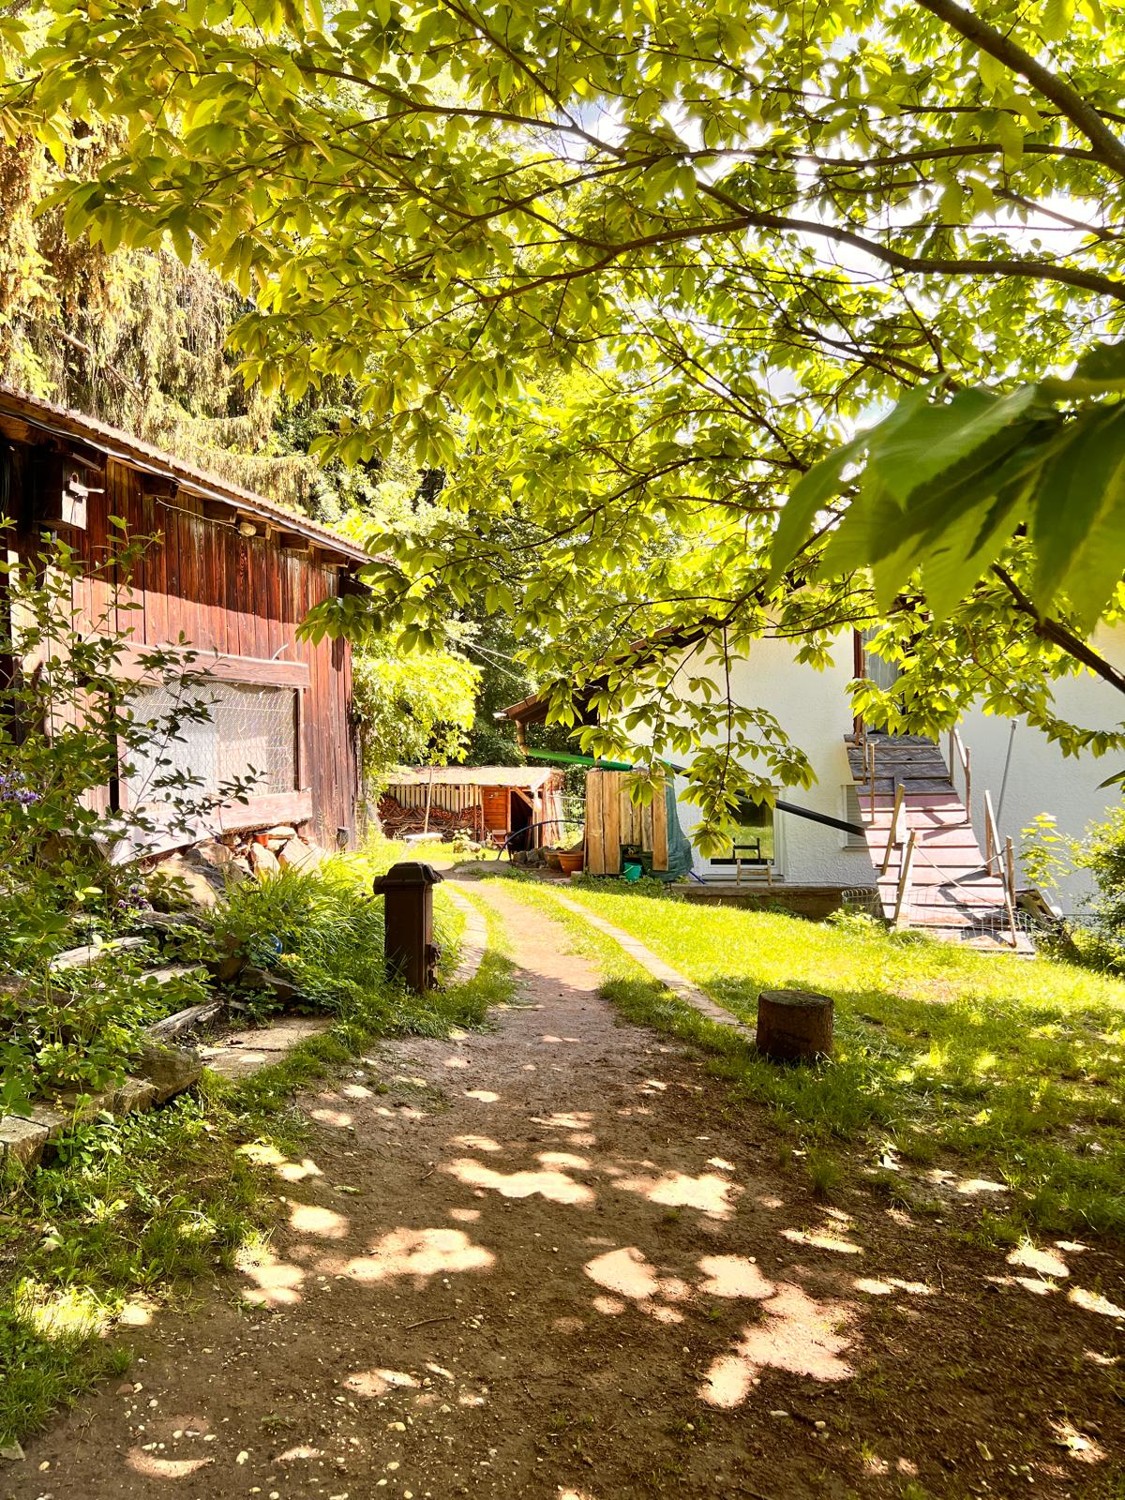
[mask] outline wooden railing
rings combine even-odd
[[[909,925],[910,913],[910,899],[912,872],[916,845],[916,830],[911,830],[908,835],[901,865],[892,924],[897,929]]]
[[[904,785],[900,780],[896,788],[894,805],[890,823],[887,833],[887,840],[880,870],[881,877],[886,875],[890,864],[892,852],[901,842],[899,831],[904,803]]]
[[[956,788],[956,767],[959,762],[962,772],[964,787],[963,801],[966,809],[967,821],[972,824],[972,786],[971,753],[964,744],[957,729],[953,728],[949,733],[949,754],[948,761],[951,780]]]
[[[864,744],[864,762],[866,775],[869,786],[869,807],[871,823],[874,824],[876,804],[876,746],[873,738],[867,737]]]

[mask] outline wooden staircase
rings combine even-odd
[[[850,769],[858,791],[867,846],[877,874],[878,903],[884,916],[893,927],[926,930],[935,936],[989,950],[1028,953],[1034,949],[1015,912],[1014,867],[1010,840],[1002,847],[989,795],[985,793],[985,849],[981,849],[971,819],[971,763],[955,731],[951,736],[949,765],[935,742],[918,736],[869,735],[846,743]],[[953,768],[960,765],[965,795],[957,791]]]

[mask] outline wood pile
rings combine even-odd
[[[427,823],[424,806],[404,807],[393,797],[386,795],[379,800],[378,815],[385,837],[393,839],[426,831]],[[447,810],[435,806],[430,809],[427,829],[438,838],[450,837],[459,830],[468,830],[473,838],[483,839],[483,810],[479,805],[458,810]]]

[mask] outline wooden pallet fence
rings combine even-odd
[[[628,773],[593,769],[586,775],[585,840],[585,868],[587,873],[597,875],[621,875],[621,845],[635,845],[651,855],[653,871],[668,871],[668,825],[666,801],[662,790],[658,789],[651,803],[642,806],[634,803],[630,795],[631,779]]]

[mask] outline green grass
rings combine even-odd
[[[548,891],[522,884],[513,891],[583,931],[582,944],[603,964],[607,994],[633,1018],[690,1037],[718,1054],[713,1067],[731,1079],[744,1097],[772,1107],[780,1126],[794,1126],[811,1144],[860,1140],[875,1148],[887,1141],[908,1161],[966,1167],[976,1174],[998,1176],[1015,1190],[1016,1218],[1043,1228],[1125,1233],[1125,983],[1054,961],[985,956],[909,934],[899,937],[860,923],[839,927],[778,915],[704,906],[611,888],[573,887],[567,894],[640,940],[743,1020],[754,1021],[757,995],[764,988],[792,986],[831,994],[836,1007],[836,1051],[832,1060],[809,1068],[776,1067],[722,1027],[709,1023],[654,983],[612,943],[563,913]]]
[[[123,1306],[140,1294],[160,1305],[182,1300],[194,1281],[231,1267],[240,1249],[268,1231],[276,1206],[276,1181],[249,1146],[257,1145],[290,1155],[302,1146],[308,1123],[293,1102],[297,1089],[332,1073],[380,1038],[407,1033],[441,1035],[454,1025],[475,1026],[511,994],[510,964],[491,947],[473,981],[419,998],[382,981],[382,939],[373,951],[351,951],[349,945],[369,940],[374,913],[345,892],[339,931],[329,934],[329,907],[298,881],[247,889],[232,918],[248,927],[255,913],[267,935],[283,930],[310,972],[322,967],[333,1026],[289,1053],[280,1063],[232,1086],[207,1073],[199,1090],[154,1113],[81,1127],[63,1142],[57,1160],[44,1169],[0,1183],[0,1446],[34,1431],[102,1376],[127,1369],[130,1355],[112,1337]],[[364,883],[367,872],[348,860],[329,872],[328,882]],[[442,936],[447,940],[463,919],[451,907]],[[292,924],[308,923],[298,939]]]

